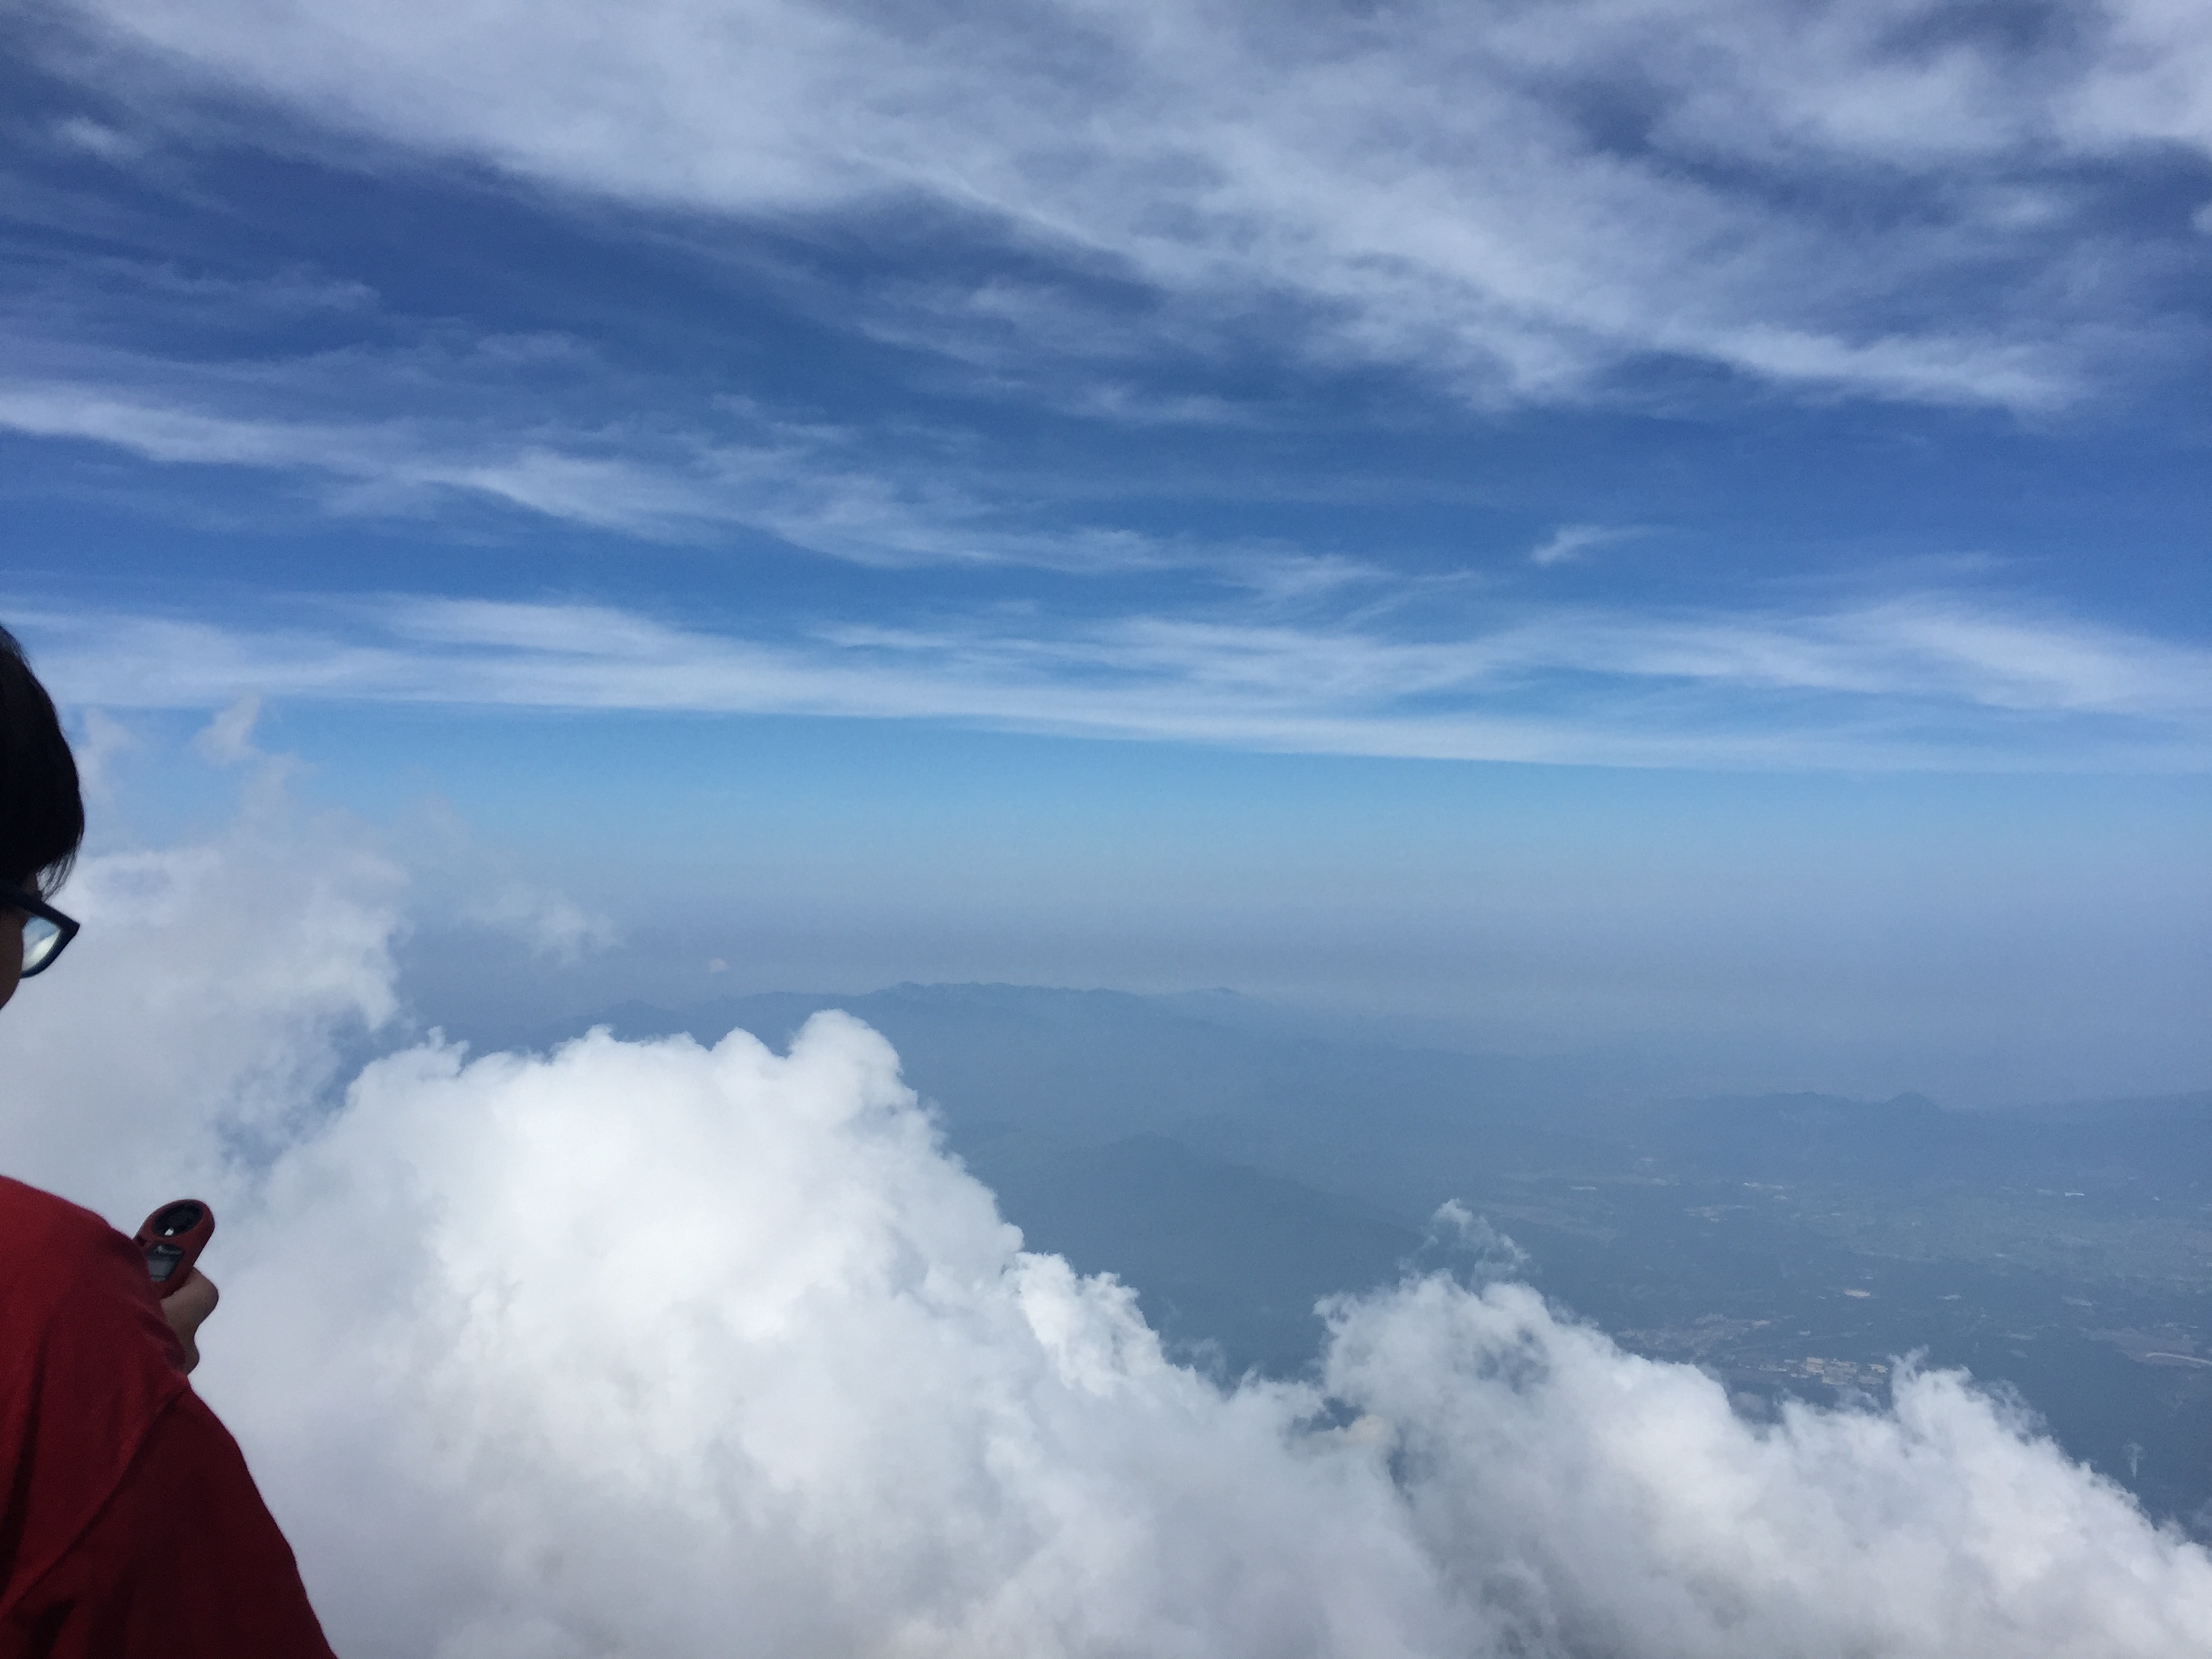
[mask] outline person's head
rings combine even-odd
[[[64,879],[84,834],[84,814],[78,773],[52,698],[36,678],[14,635],[0,627],[0,884],[38,899],[52,895]],[[20,935],[29,915],[20,908],[0,910],[0,1004],[13,994],[20,975],[22,954]]]

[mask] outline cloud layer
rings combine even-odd
[[[334,1041],[391,1008],[392,872],[330,827],[286,817],[265,786],[242,827],[219,842],[86,861],[87,948],[0,1020],[0,1061],[38,1086],[12,1090],[0,1133],[6,1166],[134,1220],[189,1175],[223,1212],[215,1266],[228,1290],[202,1374],[287,1526],[341,1652],[475,1659],[607,1655],[1584,1655],[1679,1656],[2197,1654],[2212,1639],[2212,1561],[1953,1374],[1901,1376],[1893,1402],[1746,1424],[1701,1372],[1632,1358],[1516,1285],[1419,1278],[1340,1302],[1317,1382],[1227,1388],[1167,1362],[1125,1288],[1024,1250],[982,1188],[943,1153],[883,1040],[844,1016],[817,1017],[781,1055],[739,1033],[714,1048],[588,1038],[551,1054],[470,1057],[432,1042],[388,1054],[319,1107]],[[240,908],[274,868],[288,902]],[[137,1068],[102,1064],[108,1045],[147,1057]]]
[[[1081,295],[1085,284],[1133,284],[1162,307],[1147,332],[1218,347],[1265,319],[1310,360],[1422,365],[1480,404],[1579,400],[1639,358],[1682,358],[1785,387],[2032,410],[2062,404],[2172,325],[2145,288],[2191,239],[2185,199],[2161,222],[2104,213],[2100,186],[2136,167],[2203,168],[2212,147],[2212,36],[2198,8],[2154,0],[1993,9],[1926,0],[1809,7],[1771,0],[1297,9],[1224,3],[921,9],[666,0],[615,9],[580,0],[520,11],[503,0],[378,6],[93,0],[88,15],[210,84],[272,98],[325,126],[621,203],[774,223],[896,223],[901,216],[966,224],[1062,273],[1043,278],[1006,266],[982,283],[925,264],[862,325],[996,369],[1127,355],[1126,331]]]
[[[252,693],[299,699],[583,709],[755,713],[954,720],[1018,729],[1197,742],[1288,751],[1612,764],[1761,766],[2111,766],[2196,770],[2212,760],[2212,655],[2191,644],[1995,606],[1978,596],[1932,592],[1813,614],[1704,609],[1644,615],[1607,607],[1497,604],[1449,634],[1432,618],[1419,640],[1358,624],[1138,615],[1068,626],[1024,615],[945,617],[932,628],[830,624],[775,638],[734,637],[606,606],[404,598],[310,609],[307,623],[252,629],[155,617],[26,609],[16,615],[62,696],[81,705],[214,708]]]
[[[306,373],[207,375],[150,359],[102,363],[116,380],[21,380],[0,387],[0,433],[109,446],[157,465],[248,470],[298,478],[334,517],[433,515],[458,501],[517,511],[538,520],[652,540],[687,542],[743,532],[867,567],[1012,564],[1080,572],[1139,569],[1182,562],[1237,567],[1252,555],[1188,552],[1112,526],[1041,526],[1018,501],[987,504],[958,480],[860,460],[848,447],[852,434],[728,415],[713,436],[644,416],[582,428],[540,418],[519,431],[510,419],[455,417],[453,401],[483,392],[494,376],[447,364],[442,385],[416,388],[417,408],[378,415],[319,413],[301,406],[342,379],[357,396],[371,377],[422,378],[427,366],[340,354]],[[1316,562],[1280,559],[1295,572]]]
[[[2157,389],[2198,351],[2212,154],[2202,9],[2139,0],[1987,8],[1936,0],[1258,7],[1232,0],[914,8],[714,0],[333,7],[318,0],[92,0],[17,26],[32,95],[8,137],[29,202],[0,301],[0,442],[43,462],[16,469],[26,592],[87,701],[222,702],[246,692],[358,700],[908,716],[1311,752],[1663,765],[2197,769],[2207,762],[2212,676],[2187,609],[2189,426]],[[149,514],[209,560],[263,603],[190,612],[210,584],[178,582],[168,617],[108,615],[83,572],[141,606],[176,558]]]

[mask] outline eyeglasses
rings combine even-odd
[[[46,903],[32,892],[0,884],[0,910],[16,910],[23,915],[21,977],[29,978],[52,965],[80,929],[78,922]]]

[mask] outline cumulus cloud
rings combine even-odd
[[[87,860],[88,949],[0,1019],[12,1088],[0,1135],[6,1168],[100,1203],[127,1224],[191,1173],[224,1211],[213,1267],[228,1290],[201,1375],[286,1524],[341,1652],[452,1659],[707,1655],[1620,1656],[2183,1656],[2212,1643],[2212,1560],[1954,1374],[1901,1374],[1892,1401],[1745,1423],[1702,1372],[1631,1357],[1510,1279],[1471,1285],[1434,1273],[1336,1301],[1316,1380],[1224,1387],[1167,1360],[1126,1287],[1024,1249],[985,1189],[945,1153],[884,1040],[844,1015],[817,1016],[781,1054],[739,1032],[714,1047],[589,1036],[548,1054],[468,1054],[431,1041],[368,1064],[335,1109],[311,1111],[335,1030],[391,1007],[392,874],[329,827],[256,806],[217,843]],[[289,899],[253,938],[227,931],[240,893],[269,888]],[[1471,1216],[1447,1213],[1443,1230],[1510,1266]],[[205,966],[211,933],[237,975],[215,996]],[[240,1093],[264,1099],[240,1139]]]
[[[1874,1654],[2183,1652],[2212,1635],[2212,1563],[1949,1376],[1906,1378],[1893,1413],[1793,1411],[1764,1430],[1736,1420],[1719,1385],[1691,1368],[1635,1360],[1513,1284],[1473,1291],[1437,1276],[1338,1305],[1322,1386],[1216,1385],[1165,1361],[1124,1288],[1023,1250],[984,1190],[942,1155],[883,1040],[843,1016],[823,1015],[780,1057],[740,1033],[714,1048],[588,1038],[547,1058],[414,1049],[369,1068],[337,1120],[278,1161],[230,1281],[238,1364],[210,1385],[242,1425],[349,1652],[386,1653],[1154,1654]]]
[[[1160,300],[1164,337],[1201,341],[1280,313],[1309,358],[1420,365],[1480,403],[1580,399],[1637,357],[1692,359],[1772,384],[1929,402],[2045,408],[2076,395],[2114,348],[2141,352],[2162,307],[2130,289],[2161,265],[2088,204],[2084,180],[2212,150],[2211,43],[2199,9],[2158,0],[2081,0],[2023,14],[1928,0],[1808,8],[1783,0],[1574,0],[1540,6],[1267,7],[1228,1],[902,9],[690,0],[533,6],[525,31],[504,0],[344,7],[318,0],[87,0],[90,16],[202,81],[277,100],[313,123],[619,201],[772,224],[918,209],[1010,241],[1067,272],[1133,283]],[[927,270],[850,320],[955,354],[1127,355],[1126,331],[1080,316],[1075,283],[967,281]]]
[[[286,795],[281,761],[246,760],[238,814],[217,838],[184,845],[100,850],[96,840],[57,901],[82,925],[63,963],[26,985],[0,1020],[0,1069],[8,1076],[5,1170],[95,1206],[131,1230],[155,1203],[190,1188],[228,1189],[234,1155],[283,1144],[337,1080],[343,1058],[363,1034],[387,1026],[398,1012],[392,947],[401,929],[402,869],[344,820],[304,811]]]

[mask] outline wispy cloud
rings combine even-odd
[[[2004,15],[1926,1],[1811,11],[1782,0],[1571,0],[1532,9],[1426,6],[1297,14],[1243,3],[1018,8],[903,15],[802,4],[732,10],[714,0],[652,0],[614,12],[589,0],[538,7],[522,40],[501,10],[405,0],[368,9],[313,0],[91,0],[86,9],[125,39],[331,125],[558,186],[650,205],[771,221],[916,209],[987,228],[1065,269],[1108,272],[1159,296],[1145,331],[1156,338],[1217,337],[1271,309],[1305,355],[1423,365],[1481,403],[1586,398],[1622,363],[1654,354],[1693,360],[1775,385],[1926,402],[2045,408],[2072,398],[2136,325],[2155,331],[2160,307],[2130,298],[2172,255],[2133,259],[2107,225],[2086,240],[2081,176],[2153,150],[2212,153],[2212,48],[2184,9],[2142,0],[2055,9],[2035,30]],[[921,274],[858,319],[959,351],[994,337],[1019,340],[1018,356],[1127,349],[1127,337],[1061,291]]]
[[[262,472],[329,514],[521,523],[474,592],[532,600],[545,591],[530,520],[747,556],[794,549],[900,576],[835,589],[699,568],[692,616],[612,574],[589,589],[631,610],[422,598],[312,611],[270,599],[267,628],[219,628],[182,616],[110,617],[105,640],[53,623],[88,700],[223,702],[235,694],[906,715],[1269,747],[1644,763],[2199,763],[2207,712],[2203,652],[1976,594],[1959,571],[1860,568],[1853,601],[1700,600],[1695,570],[1655,575],[1598,553],[1674,512],[1615,488],[1541,505],[1482,480],[1443,510],[1385,499],[1390,407],[1332,408],[1279,446],[1259,417],[1236,429],[1239,362],[1414,365],[1489,403],[1586,400],[1656,352],[1814,392],[2044,408],[2088,383],[2100,344],[2130,337],[2129,273],[2176,267],[2174,246],[2078,239],[2096,172],[2212,144],[2172,66],[2203,62],[2202,43],[2148,9],[2082,12],[2063,43],[1913,1],[1811,17],[1778,0],[1565,0],[1557,7],[1304,14],[1287,30],[1240,4],[1012,9],[989,20],[647,0],[615,27],[581,0],[542,8],[526,41],[479,8],[341,9],[314,0],[103,0],[152,112],[80,165],[150,167],[185,94],[133,53],[149,41],[192,82],[287,101],[315,131],[246,115],[258,143],[321,143],[340,130],[532,181],[567,210],[582,191],[660,211],[592,219],[664,233],[687,260],[735,222],[793,244],[864,248],[810,303],[851,329],[957,356],[972,380],[866,346],[830,414],[762,392],[734,356],[699,375],[649,349],[470,311],[399,315],[366,283],[264,259],[254,281],[157,258],[54,257],[37,291],[0,300],[0,432],[111,447],[159,466]],[[1374,514],[1293,515],[1304,474],[1360,477]],[[1578,560],[1599,567],[1577,609],[1537,599]],[[1833,593],[1852,555],[1792,552]],[[1448,467],[1413,455],[1408,493],[1443,495]],[[1863,532],[1871,559],[1917,545],[1895,523]],[[744,611],[758,631],[726,637],[693,620]],[[1025,447],[1022,408],[1064,422]],[[1140,497],[1164,454],[1182,482]],[[358,585],[333,562],[300,586]],[[2182,211],[2166,229],[2204,258]]]
[[[1019,500],[986,501],[953,479],[914,466],[894,473],[833,428],[729,415],[716,429],[635,420],[587,428],[547,421],[521,422],[510,407],[471,419],[416,410],[346,419],[298,415],[299,392],[265,372],[244,388],[223,375],[140,360],[126,384],[22,379],[0,386],[0,432],[110,445],[155,463],[263,470],[298,475],[317,484],[325,507],[341,515],[434,511],[441,498],[464,497],[562,522],[653,539],[686,541],[740,530],[860,565],[1006,564],[1079,572],[1217,565],[1235,585],[1292,592],[1341,583],[1358,570],[1351,562],[1249,546],[1180,545],[1114,526],[1072,526],[1023,512]],[[373,376],[379,364],[349,353],[348,367]],[[435,405],[435,382],[412,401]]]
[[[1553,535],[1531,550],[1528,561],[1540,568],[1577,562],[1596,548],[1639,534],[1635,529],[1582,524],[1561,526]]]
[[[2134,767],[2195,769],[2212,763],[2212,651],[2076,623],[1999,613],[1955,597],[1931,594],[1811,616],[1699,614],[1658,618],[1589,610],[1524,613],[1455,638],[1412,640],[1362,631],[1135,615],[1053,633],[967,622],[926,629],[850,623],[773,640],[708,634],[622,609],[408,597],[359,603],[316,625],[246,631],[201,621],[27,608],[15,611],[64,694],[82,704],[217,706],[248,691],[298,699],[931,719],[1031,730],[1315,752],[1634,765]]]

